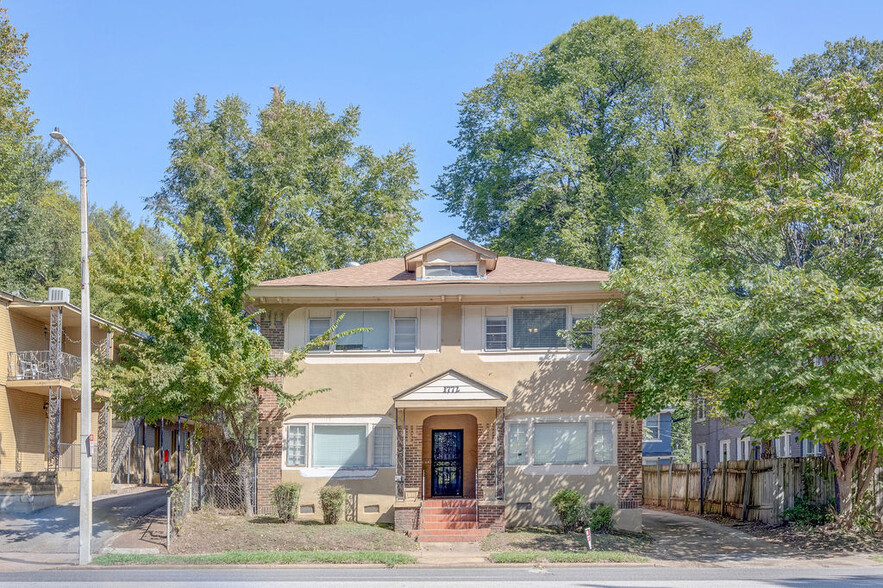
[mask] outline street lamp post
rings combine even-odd
[[[79,565],[85,565],[91,562],[92,504],[91,398],[91,326],[89,272],[87,176],[85,161],[72,147],[64,135],[57,128],[49,135],[72,152],[79,162],[80,178],[80,224],[81,246],[81,409],[80,454],[80,492],[79,525]]]

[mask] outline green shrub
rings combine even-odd
[[[603,504],[592,507],[587,506],[584,510],[583,517],[584,525],[590,527],[593,533],[602,534],[610,533],[613,529],[613,510],[612,506]]]
[[[820,526],[833,522],[835,519],[834,509],[832,504],[814,504],[802,496],[795,497],[795,506],[787,509],[783,512],[783,516],[786,521],[793,523],[798,526]]]
[[[342,518],[347,495],[347,491],[345,487],[341,486],[326,486],[319,491],[320,503],[320,507],[323,513],[323,519],[325,524],[337,524]]]
[[[580,521],[583,511],[583,497],[577,490],[561,489],[552,496],[551,502],[560,521],[564,530],[569,531],[579,530]]]
[[[300,484],[292,483],[283,483],[275,486],[271,495],[271,499],[277,511],[278,516],[283,522],[287,522],[297,517],[297,510],[301,488]]]

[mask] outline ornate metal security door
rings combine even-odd
[[[456,430],[432,430],[432,497],[451,496],[463,496],[463,429]]]

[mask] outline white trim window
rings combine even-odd
[[[308,342],[324,335],[331,327],[331,318],[310,318],[308,324]],[[326,345],[324,346],[315,348],[316,351],[330,351],[330,346]]]
[[[508,421],[506,427],[506,464],[512,466],[583,466],[595,464],[615,464],[615,425],[612,419],[597,418],[563,417],[559,419],[551,419],[543,417],[534,417],[525,419]]]
[[[644,419],[644,433],[643,440],[646,442],[661,442],[661,414],[658,413],[650,416]]]
[[[368,417],[355,419],[323,418],[312,421],[286,423],[284,429],[284,444],[283,467],[289,469],[346,470],[359,470],[394,467],[395,439],[393,426],[383,417]]]
[[[469,264],[432,264],[423,266],[423,280],[457,280],[480,279],[477,263]]]
[[[745,436],[738,439],[737,452],[737,456],[739,460],[747,460],[751,458],[753,447],[752,441],[750,436]]]
[[[307,425],[289,425],[287,435],[286,462],[288,467],[306,466],[307,462]]]
[[[695,447],[695,458],[696,462],[707,462],[707,451],[705,443],[697,443]]]
[[[725,454],[728,461],[733,461],[733,456],[730,438],[725,440],[720,440],[719,445],[719,460],[722,461],[724,460],[724,456]]]
[[[484,347],[486,351],[506,351],[508,347],[508,317],[504,316],[485,316],[485,342]]]
[[[355,329],[369,329],[366,331],[362,331],[339,337],[335,342],[334,351],[388,351],[390,347],[390,326],[391,314],[389,310],[358,309],[336,310],[335,318],[340,321],[337,329],[342,332]]]
[[[705,421],[707,416],[707,404],[705,398],[700,397],[696,397],[694,400],[694,422],[699,423]]]
[[[417,319],[414,317],[399,317],[394,319],[394,340],[393,351],[398,352],[415,352],[417,347]]]
[[[512,349],[550,349],[567,347],[567,341],[560,336],[559,332],[565,330],[567,326],[567,307],[514,307],[512,311]]]
[[[820,456],[824,454],[823,446],[824,445],[814,440],[808,439],[803,439],[801,443],[802,443],[802,452],[804,456]]]
[[[776,457],[791,458],[791,432],[785,432],[775,439],[775,445]]]
[[[595,349],[595,326],[597,321],[597,317],[590,315],[572,315],[570,325],[571,330],[570,341],[570,348],[577,350],[583,350],[590,351]],[[579,325],[579,330],[576,329]]]
[[[389,467],[393,466],[393,427],[389,426],[376,426],[373,432],[373,465],[377,467]]]

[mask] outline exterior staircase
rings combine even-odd
[[[490,533],[490,529],[484,528],[479,528],[476,509],[477,504],[475,499],[426,499],[423,504],[420,528],[409,532],[410,537],[414,537],[420,542],[472,542],[479,541]]]

